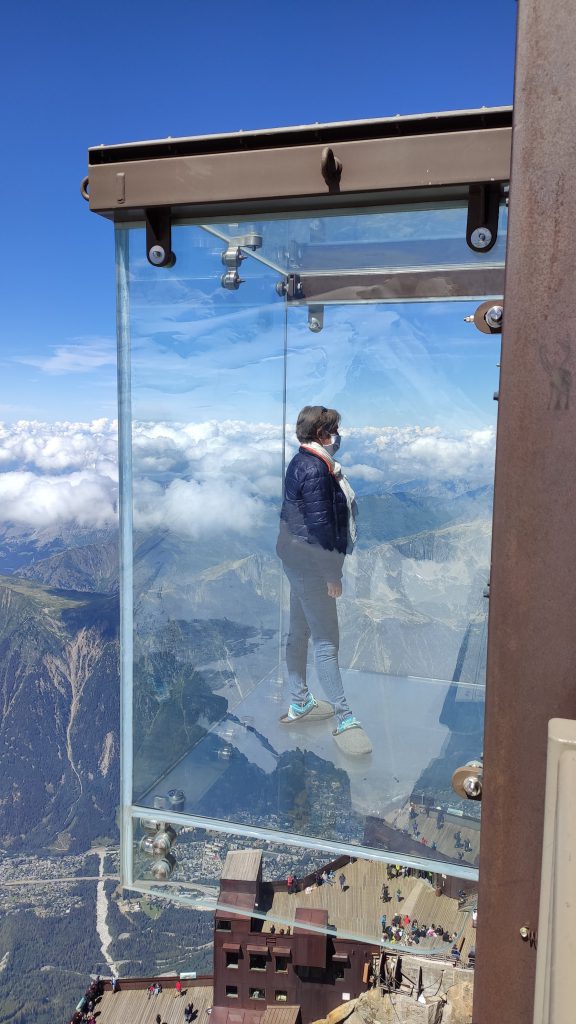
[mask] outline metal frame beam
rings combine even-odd
[[[368,194],[402,191],[405,202],[408,189],[423,190],[420,200],[439,188],[509,180],[511,133],[511,108],[386,120],[251,133],[95,148],[89,151],[89,198],[91,211],[119,220],[142,219],[146,210],[156,206],[171,207],[174,216],[195,216],[200,209],[244,203],[261,204],[275,203],[277,208],[312,199],[318,208],[334,208]],[[343,165],[337,181],[326,169],[336,163]]]
[[[349,303],[419,301],[494,297],[503,295],[504,277],[504,267],[436,267],[432,269],[387,271],[360,271],[325,274],[300,273],[298,277],[301,288],[301,298],[288,300],[290,305]]]

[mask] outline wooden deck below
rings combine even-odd
[[[207,1009],[212,1007],[213,991],[212,986],[194,987],[183,982],[183,996],[177,997],[174,988],[166,988],[161,994],[149,998],[146,988],[120,990],[115,994],[107,990],[97,1005],[97,1024],[156,1024],[156,1016],[160,1014],[162,1024],[184,1024],[184,1009],[191,1000],[197,1013],[194,1019],[195,1024],[209,1024],[210,1018]]]
[[[311,887],[310,891],[291,894],[284,892],[275,893],[269,919],[264,924],[264,931],[270,931],[271,918],[294,922],[297,908],[328,910],[328,923],[334,927],[336,933],[345,937],[347,933],[361,935],[365,940],[380,944],[382,932],[381,918],[384,913],[390,925],[395,914],[407,915],[412,920],[417,919],[420,924],[442,926],[449,934],[458,933],[458,945],[462,944],[463,960],[475,942],[475,932],[472,926],[472,914],[459,909],[457,900],[443,895],[438,896],[429,882],[415,877],[407,877],[387,880],[386,864],[375,861],[358,860],[342,868],[346,880],[343,892],[338,883]],[[449,952],[451,945],[436,939],[420,939],[419,944],[411,947],[415,954]],[[385,905],[380,899],[383,883],[388,884],[391,900]],[[396,896],[398,889],[402,895],[399,902]],[[277,933],[282,925],[276,924],[275,928]],[[341,872],[336,871],[337,879]]]

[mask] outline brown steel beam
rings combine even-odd
[[[101,145],[89,148],[89,164],[95,165],[137,160],[208,153],[256,150],[322,143],[324,145],[372,138],[401,137],[493,128],[510,127],[512,122],[512,106],[403,115],[385,118],[322,123],[197,136],[162,139],[110,145]]]
[[[344,273],[318,274],[303,273],[299,275],[303,300],[290,301],[289,305],[306,305],[312,302],[320,304],[395,301],[412,301],[416,300],[496,297],[503,295],[504,267],[485,268],[481,267],[460,268],[456,267],[438,267],[433,269],[371,272],[361,271]]]
[[[576,719],[576,580],[575,505],[576,400],[574,394],[576,335],[576,275],[574,271],[574,237],[576,226],[576,190],[574,186],[574,126],[576,122],[576,22],[572,0],[521,0],[519,12],[505,309],[496,463],[484,763],[484,780],[474,1015],[474,1024],[531,1024],[536,950],[529,933],[537,933],[548,720],[554,717]],[[522,926],[528,929],[528,940],[520,936]]]
[[[344,196],[349,201],[358,195],[397,189],[408,190],[490,181],[503,182],[509,179],[511,130],[508,126],[420,135],[359,139],[334,144],[334,154],[343,165],[338,189],[326,183],[322,172],[325,147],[322,142],[240,151],[195,152],[187,155],[162,155],[154,158],[124,159],[116,162],[92,164],[89,169],[90,210],[119,220],[131,218],[154,206],[172,207],[174,216],[194,216],[195,210],[208,204],[273,201],[312,197],[325,206],[338,205]]]

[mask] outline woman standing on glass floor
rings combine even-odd
[[[301,446],[287,468],[277,550],[290,584],[290,623],[286,646],[286,664],[292,700],[287,713],[279,720],[286,725],[325,720],[335,715],[336,726],[332,734],[339,748],[345,753],[356,756],[370,753],[372,749],[369,739],[350,708],[344,690],[338,661],[339,633],[336,599],[342,594],[342,570],[345,556],[352,551],[356,537],[356,504],[353,491],[334,456],[340,446],[339,426],[341,417],[337,411],[320,406],[305,406],[299,414],[295,431]],[[308,689],[306,678],[308,640],[312,637],[318,679],[328,701],[318,700]]]

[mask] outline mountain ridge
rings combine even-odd
[[[22,579],[0,577],[0,830],[4,847],[36,848],[57,842],[60,849],[86,848],[94,834],[115,834],[114,816],[118,797],[117,785],[119,696],[118,677],[118,601],[101,595],[58,590]]]

